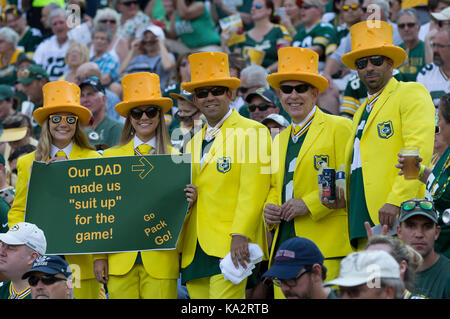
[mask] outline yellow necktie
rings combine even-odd
[[[137,147],[137,149],[138,153],[142,155],[148,155],[150,152],[152,148],[153,147],[147,144],[142,144]]]
[[[60,150],[55,154],[55,157],[65,157],[67,160],[67,157],[64,151]]]

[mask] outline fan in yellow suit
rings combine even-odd
[[[313,50],[294,47],[286,47],[278,50],[279,66],[278,72],[268,76],[267,80],[272,87],[277,90],[281,104],[292,120],[292,124],[286,129],[275,137],[272,148],[272,162],[273,171],[270,192],[263,212],[269,228],[276,229],[271,251],[271,263],[279,246],[287,240],[296,236],[301,236],[314,242],[322,252],[325,258],[324,264],[328,269],[327,281],[338,276],[340,259],[352,251],[348,235],[347,215],[345,209],[330,209],[323,205],[319,195],[318,178],[318,170],[321,162],[326,162],[328,167],[337,170],[344,161],[345,145],[350,137],[351,120],[323,113],[316,104],[319,93],[325,91],[328,86],[328,81],[318,73],[318,55]],[[275,290],[275,298],[284,298],[279,288]]]
[[[184,226],[182,252],[182,279],[186,285],[191,298],[238,299],[245,298],[246,278],[237,284],[225,279],[219,267],[220,259],[230,254],[235,266],[249,261],[249,243],[256,243],[267,255],[267,243],[262,212],[264,202],[270,185],[270,134],[266,127],[255,121],[244,118],[229,107],[232,91],[238,88],[241,80],[230,76],[227,54],[218,52],[203,52],[189,55],[191,70],[191,82],[182,82],[182,87],[187,91],[195,94],[194,102],[207,119],[207,124],[190,141],[186,147],[186,153],[192,153],[193,162],[192,169],[193,183],[198,187],[198,198],[187,218]]]
[[[25,208],[32,163],[36,160],[50,162],[69,159],[95,158],[100,156],[89,143],[82,127],[90,122],[91,114],[88,109],[80,105],[80,88],[75,84],[64,81],[49,82],[43,87],[44,105],[34,111],[33,118],[42,128],[41,134],[36,151],[20,157],[17,163],[18,175],[15,199],[8,215],[8,223],[10,227],[24,220]],[[66,259],[73,269],[79,269],[74,272],[75,283],[74,292],[75,299],[98,299],[101,286],[94,277],[92,255],[86,254],[84,255],[65,255]]]
[[[103,157],[178,153],[171,145],[163,114],[169,111],[172,105],[172,99],[161,97],[159,76],[155,73],[141,72],[125,76],[122,80],[124,91],[124,101],[116,105],[116,112],[126,118],[121,138],[117,146],[104,150]],[[94,270],[97,280],[107,284],[110,299],[177,299],[177,280],[179,276],[179,252],[175,250],[166,250],[164,251],[156,251],[130,252],[95,255]],[[196,196],[194,185],[187,185],[186,192],[188,202],[192,203]]]

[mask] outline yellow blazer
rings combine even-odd
[[[8,223],[10,227],[20,222],[24,221],[24,215],[26,206],[26,202],[28,190],[29,180],[31,173],[31,169],[32,165],[35,160],[35,151],[19,158],[17,163],[18,177],[16,185],[16,190],[14,202],[8,214]],[[66,259],[69,264],[77,264],[80,268],[80,274],[76,273],[75,267],[71,267],[75,270],[74,273],[75,277],[79,276],[80,279],[94,279],[95,277],[93,270],[93,261],[91,253],[84,255],[65,255]],[[93,150],[82,148],[75,143],[73,143],[73,147],[69,159],[72,160],[76,159],[95,158],[100,157],[100,154]]]
[[[316,113],[298,155],[293,180],[293,198],[298,198],[304,201],[310,212],[305,215],[296,217],[294,221],[296,235],[307,238],[315,242],[323,254],[325,258],[345,256],[352,251],[350,244],[348,230],[348,217],[345,209],[330,210],[321,203],[319,197],[317,161],[323,158],[327,158],[328,166],[337,170],[345,161],[345,146],[351,134],[351,120],[344,118],[326,114],[317,108]],[[292,128],[292,124],[275,137],[272,147],[272,175],[270,191],[266,203],[278,205],[283,205],[282,192],[284,180],[286,154]],[[279,228],[277,224],[274,240],[275,244],[278,234]],[[272,245],[271,259],[273,258],[275,245]]]
[[[429,93],[423,85],[415,82],[400,82],[392,77],[374,105],[365,127],[360,143],[361,162],[364,179],[364,188],[367,207],[374,224],[379,224],[378,210],[386,203],[398,206],[407,199],[424,196],[425,187],[419,180],[405,180],[403,176],[398,175],[399,170],[394,166],[398,161],[398,154],[402,147],[420,146],[420,155],[423,159],[422,164],[429,166],[433,151],[435,128],[435,108]],[[367,101],[360,106],[353,119],[352,136],[347,145],[346,152],[347,173],[350,173],[355,135]]]
[[[182,268],[186,268],[193,260],[196,248],[197,240],[205,253],[209,255],[224,258],[230,251],[232,234],[240,234],[249,238],[249,242],[255,243],[259,245],[267,257],[268,253],[263,214],[263,205],[270,186],[270,156],[271,138],[268,129],[258,122],[244,118],[234,110],[232,114],[225,120],[220,131],[217,135],[205,159],[202,167],[200,168],[202,143],[206,125],[187,144],[186,153],[192,153],[193,162],[192,167],[193,184],[197,186],[198,194],[197,200],[186,218],[183,230],[182,253]]]
[[[160,279],[177,279],[179,276],[179,252],[176,250],[168,250],[164,251],[142,251],[141,254],[143,265],[147,273],[151,275],[152,277]],[[138,252],[130,252],[94,255],[94,259],[107,259],[109,274],[114,275],[123,275],[129,272],[134,265]],[[134,138],[129,142],[122,146],[116,146],[105,150],[103,154],[104,157],[128,156],[135,154],[134,145]],[[169,153],[172,154],[179,153],[169,145]]]

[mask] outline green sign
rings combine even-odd
[[[184,190],[186,185],[191,183],[191,155],[187,154],[173,155],[130,156],[60,161],[49,164],[34,161],[31,175],[27,200],[25,221],[38,225],[44,231],[47,241],[47,254],[73,254],[118,252],[144,250],[175,249],[188,207]]]

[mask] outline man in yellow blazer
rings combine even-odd
[[[237,299],[245,298],[246,278],[236,285],[225,279],[219,267],[220,259],[225,257],[229,252],[236,267],[250,261],[249,243],[256,243],[267,254],[267,243],[262,212],[263,204],[269,190],[270,178],[270,146],[271,140],[269,131],[261,124],[243,117],[229,107],[232,91],[238,88],[240,80],[229,76],[228,56],[224,53],[212,52],[190,54],[189,59],[191,67],[191,82],[182,82],[182,88],[195,94],[194,102],[207,119],[207,124],[193,138],[187,145],[186,152],[191,153],[193,158],[192,171],[193,184],[197,186],[198,192],[197,200],[186,220],[183,233],[182,256],[182,279],[186,284],[190,298],[220,299],[224,298]]]
[[[387,226],[395,231],[394,223],[400,210],[400,204],[409,198],[423,197],[424,189],[418,180],[405,180],[403,176],[398,176],[398,170],[395,166],[401,147],[419,147],[421,156],[425,164],[430,162],[433,150],[435,125],[435,110],[430,95],[423,85],[413,82],[398,82],[392,75],[393,70],[404,62],[407,53],[401,48],[393,45],[392,26],[385,22],[368,20],[351,26],[352,51],[342,56],[342,62],[348,67],[357,71],[360,79],[368,89],[368,97],[358,110],[353,119],[352,137],[346,148],[346,160],[349,179],[348,192],[349,221],[350,237],[353,246],[361,249],[367,238],[364,222],[368,221],[372,227],[379,224]]]
[[[345,145],[350,137],[351,120],[323,113],[316,104],[319,93],[324,91],[328,86],[328,81],[318,73],[318,55],[314,51],[297,47],[289,47],[278,50],[279,62],[279,71],[268,76],[267,80],[271,86],[277,90],[281,104],[292,120],[292,124],[286,129],[275,137],[272,147],[272,175],[271,186],[264,210],[265,220],[270,229],[275,229],[275,234],[271,249],[271,262],[277,249],[284,241],[296,236],[302,236],[315,242],[325,257],[325,265],[328,270],[327,280],[338,277],[340,259],[352,251],[350,246],[347,229],[347,215],[344,209],[330,209],[323,205],[319,195],[318,172],[321,163],[325,162],[329,168],[337,170],[344,162]],[[275,298],[283,298],[281,291],[275,288]]]

